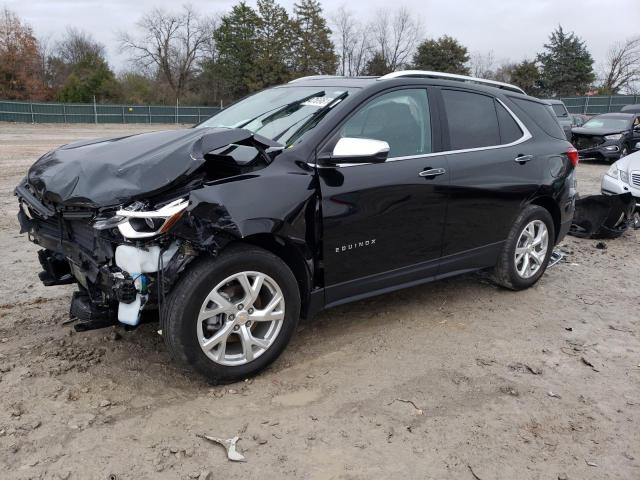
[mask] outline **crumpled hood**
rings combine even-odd
[[[160,192],[189,176],[203,164],[207,153],[230,144],[252,141],[266,148],[274,143],[247,130],[222,128],[200,128],[152,132],[124,137],[81,141],[65,145],[46,154],[33,164],[28,173],[28,182],[42,199],[67,206],[98,207],[119,205],[133,199]]]

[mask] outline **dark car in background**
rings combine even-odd
[[[50,151],[34,164],[16,190],[20,204],[19,220],[23,231],[40,247],[41,278],[46,285],[78,283],[71,308],[89,329],[105,325],[104,320],[137,326],[144,310],[158,308],[161,334],[174,358],[218,382],[238,381],[263,369],[279,356],[295,331],[298,320],[326,308],[471,271],[490,269],[497,284],[516,291],[530,287],[543,276],[553,249],[570,228],[575,206],[575,169],[579,157],[545,104],[509,84],[434,72],[408,71],[372,78],[313,77],[300,79],[250,95],[194,128],[79,142]]]
[[[578,151],[581,159],[589,159],[613,162],[640,148],[640,114],[628,113],[608,113],[593,117],[582,126],[573,128],[571,139],[572,143]]]

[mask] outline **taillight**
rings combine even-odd
[[[566,153],[569,160],[574,168],[577,167],[579,161],[579,157],[578,152],[575,148],[572,147],[568,149]]]

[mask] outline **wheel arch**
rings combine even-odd
[[[242,244],[242,243],[259,247],[272,253],[281,259],[291,270],[297,281],[300,294],[301,304],[301,316],[305,317],[309,306],[311,290],[313,285],[312,274],[307,260],[303,252],[294,244],[286,239],[276,235],[267,233],[259,233],[244,237],[235,242],[231,242],[228,246]]]
[[[532,205],[536,205],[546,209],[550,214],[553,220],[554,226],[554,245],[557,241],[561,226],[561,212],[559,207],[555,201],[551,197],[541,196],[533,199],[530,203]]]

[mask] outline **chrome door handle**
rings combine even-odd
[[[442,175],[446,173],[446,170],[443,168],[435,168],[433,169],[428,169],[421,171],[418,175],[422,177],[432,178],[436,176]]]
[[[519,155],[513,160],[518,163],[523,164],[531,160],[533,160],[534,156],[532,155]]]

